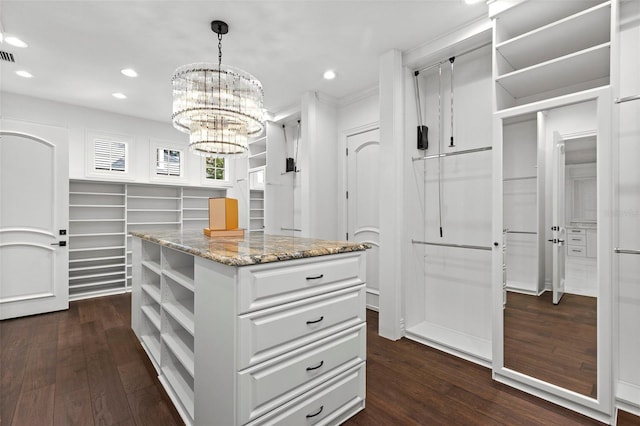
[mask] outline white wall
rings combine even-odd
[[[619,401],[635,405],[628,407],[640,416],[640,333],[637,328],[640,323],[640,255],[618,254],[614,259],[614,279],[617,278],[617,285],[614,312],[618,327],[618,344],[614,351],[617,355],[617,378],[616,395]],[[640,168],[638,164],[640,157],[640,100],[616,105],[618,117],[618,131],[614,135],[618,140],[617,206],[615,213],[617,221],[617,231],[614,235],[614,244],[618,247],[626,249],[640,250]],[[619,77],[619,89],[613,96],[622,97],[640,94],[640,20],[640,1],[628,1],[621,4],[620,36],[620,56],[618,65],[621,70]]]
[[[63,127],[68,129],[70,166],[69,179],[114,180],[126,182],[162,184],[167,185],[229,187],[228,196],[239,199],[240,204],[246,202],[246,180],[236,185],[238,177],[245,177],[247,172],[246,158],[230,159],[231,171],[228,184],[211,183],[204,180],[203,158],[188,151],[188,136],[174,129],[168,117],[165,123],[36,98],[3,92],[1,106],[2,117]],[[98,177],[91,174],[91,166],[85,149],[87,138],[94,133],[123,136],[133,141],[129,151],[130,161],[130,171],[126,177]],[[184,153],[184,178],[164,178],[155,176],[154,170],[153,147],[157,143],[168,148],[182,149]],[[247,223],[246,211],[240,211],[240,226],[246,227]]]

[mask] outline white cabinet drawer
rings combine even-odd
[[[364,252],[303,259],[284,262],[276,262],[248,267],[239,268],[238,313],[243,313],[253,311],[328,292],[362,283],[365,275],[364,262]]]
[[[582,257],[586,257],[586,248],[583,246],[573,246],[569,245],[568,247],[567,245],[567,253],[569,256]]]
[[[366,324],[360,324],[294,351],[238,373],[238,414],[241,425],[263,415],[298,396],[315,388],[329,379],[366,361]]]
[[[573,246],[571,245],[585,246],[586,244],[586,236],[584,235],[578,235],[568,234],[566,238],[567,240],[568,245]]]
[[[366,310],[365,306],[366,294],[365,285],[361,284],[357,286],[339,290],[334,292],[239,316],[237,326],[239,348],[238,353],[238,370],[282,354],[349,327],[362,323],[366,321]]]
[[[251,423],[247,426],[290,426],[340,424],[349,417],[364,408],[365,396],[365,364],[361,365],[339,375],[319,386],[312,391],[297,398]]]
[[[569,228],[567,230],[567,235],[569,236],[573,235],[576,236],[584,236],[585,234],[585,229]]]

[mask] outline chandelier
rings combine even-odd
[[[222,65],[222,35],[228,33],[228,25],[221,21],[211,21],[211,28],[218,36],[218,64],[200,63],[185,65],[176,69],[172,76],[173,98],[173,109],[172,120],[174,128],[189,134],[189,146],[191,151],[203,156],[237,154],[245,153],[248,148],[248,137],[260,133],[263,129],[263,91],[261,83],[252,75],[240,69]]]

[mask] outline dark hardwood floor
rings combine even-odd
[[[182,425],[178,415],[155,376],[155,372],[130,327],[130,295],[120,295],[72,302],[68,311],[0,321],[0,424],[9,426],[72,425],[150,425]],[[517,425],[589,425],[597,422],[493,381],[490,370],[405,339],[395,342],[377,336],[378,315],[368,311],[367,408],[345,424],[352,425],[483,425],[494,424]],[[640,426],[640,418],[622,412],[617,423],[621,426]]]
[[[552,304],[552,292],[546,292],[539,296],[525,295],[508,291],[506,308],[504,312],[505,350],[504,362],[506,367],[588,396],[596,397],[597,369],[597,298],[565,294],[558,305]]]

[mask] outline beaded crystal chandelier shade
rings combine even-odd
[[[250,74],[240,69],[221,65],[221,36],[228,31],[228,27],[222,21],[212,21],[211,26],[213,31],[218,33],[219,64],[201,63],[185,65],[177,68],[172,77],[173,95],[173,109],[172,120],[175,128],[189,134],[189,147],[192,152],[205,156],[239,154],[246,152],[248,147],[248,137],[260,133],[263,129],[263,92],[261,83]]]

